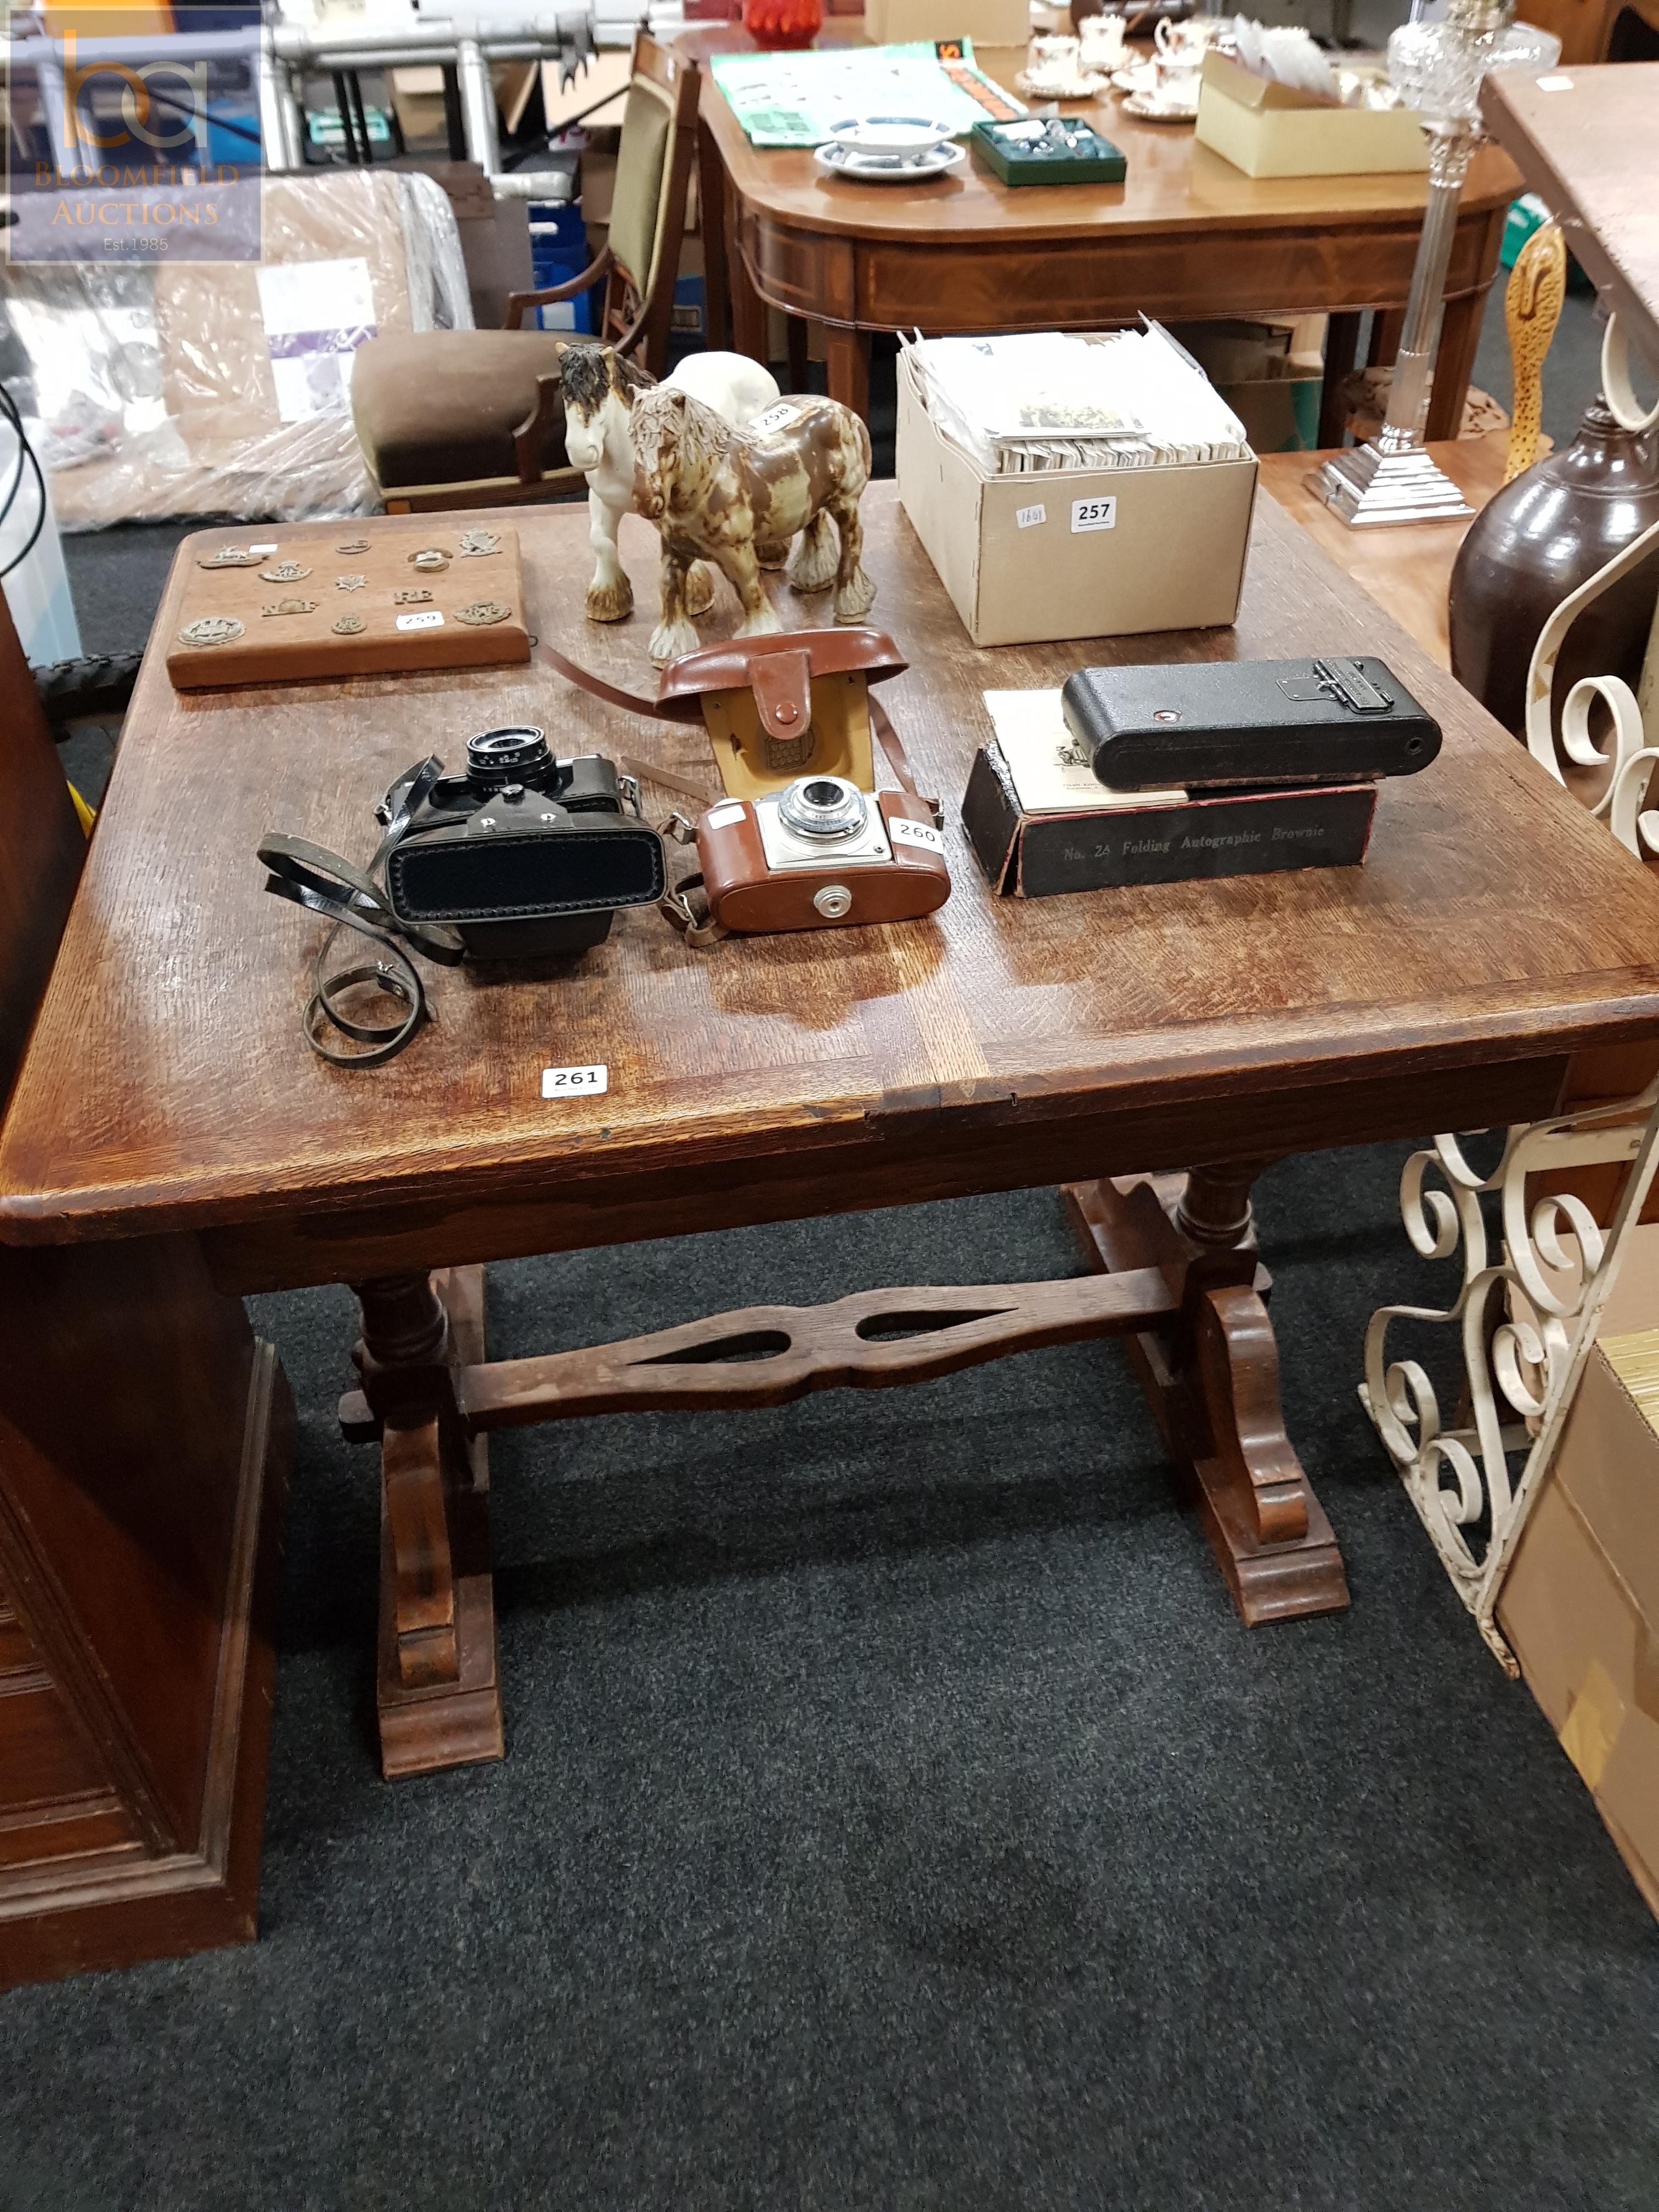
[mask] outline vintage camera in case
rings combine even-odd
[[[1073,674],[1062,688],[1062,713],[1070,734],[1087,750],[1098,781],[1114,789],[1349,783],[1418,772],[1433,761],[1441,748],[1441,729],[1382,660],[1370,657],[1330,656],[1297,660],[1161,664],[1087,668]]]
[[[696,843],[710,918],[726,931],[753,933],[889,922],[915,918],[934,911],[950,896],[951,884],[941,835],[925,801],[906,791],[866,793],[848,780],[830,775],[800,777],[781,793],[720,803],[705,812],[696,826]]]
[[[468,739],[466,772],[439,778],[414,811],[386,861],[386,902],[400,923],[448,925],[476,958],[518,959],[584,950],[605,939],[617,908],[654,902],[665,887],[662,842],[657,831],[625,808],[625,788],[611,762],[599,754],[555,759],[541,729],[526,726],[492,730]],[[387,794],[382,818],[392,817],[407,781]]]

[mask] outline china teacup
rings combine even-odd
[[[1154,30],[1154,46],[1158,59],[1173,63],[1200,63],[1210,40],[1206,19],[1190,19],[1179,22],[1165,16],[1158,21]]]
[[[1079,79],[1079,40],[1074,36],[1047,35],[1032,39],[1027,65],[1020,81],[1023,88],[1040,97],[1065,97]]]
[[[1196,107],[1201,76],[1200,61],[1183,56],[1178,58],[1160,58],[1156,61],[1157,82],[1146,97],[1150,106],[1172,114],[1191,113]]]
[[[1116,13],[1104,13],[1085,17],[1080,25],[1082,67],[1088,71],[1109,72],[1124,65],[1126,56],[1123,18]]]

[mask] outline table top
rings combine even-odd
[[[874,620],[890,627],[912,665],[882,693],[924,784],[944,799],[953,897],[935,918],[901,926],[744,939],[693,951],[649,908],[623,913],[604,946],[531,980],[466,967],[429,972],[436,1023],[385,1067],[343,1073],[312,1056],[299,1028],[319,925],[265,893],[255,844],[276,828],[366,860],[377,837],[370,807],[393,775],[430,750],[456,762],[469,731],[524,720],[545,725],[560,751],[626,752],[715,784],[702,728],[636,719],[571,690],[544,664],[175,696],[161,665],[187,563],[237,533],[204,532],[182,546],[139,680],[65,939],[0,1140],[0,1237],[26,1242],[315,1218],[318,1243],[246,1278],[319,1280],[349,1267],[328,1240],[371,1237],[400,1208],[419,1255],[478,1257],[1056,1179],[1068,1172],[1126,1170],[1444,1127],[1466,1095],[1435,1083],[1478,1063],[1508,1073],[1589,1042],[1628,1041],[1659,1031],[1659,885],[1266,500],[1260,500],[1237,629],[975,651],[886,483],[864,498]],[[992,736],[983,690],[1054,685],[1086,662],[1278,657],[1327,650],[1380,653],[1444,725],[1444,751],[1431,771],[1382,786],[1366,866],[1012,902],[987,890],[957,812],[975,748]],[[539,635],[618,684],[649,691],[648,616],[595,626],[580,611],[591,562],[584,510],[566,506],[500,514],[520,535],[527,604]],[[608,1066],[607,1096],[544,1102],[544,1066]],[[1482,1095],[1480,1123],[1552,1110],[1559,1063],[1545,1086]],[[653,601],[654,532],[629,516],[621,542],[642,611]],[[825,608],[772,580],[787,625],[811,627]],[[522,1208],[516,1226],[454,1227],[470,1206]],[[736,608],[723,587],[705,634],[729,633]],[[368,525],[419,539],[429,518]]]
[[[1443,669],[1450,666],[1448,610],[1449,578],[1469,521],[1433,521],[1360,531],[1348,527],[1308,488],[1306,478],[1330,454],[1324,453],[1284,453],[1262,457],[1260,485],[1310,534],[1328,556],[1358,583]],[[1428,450],[1478,514],[1502,485],[1510,433],[1505,428],[1471,438],[1435,441]]]
[[[1481,107],[1487,126],[1564,228],[1567,243],[1608,304],[1630,320],[1629,336],[1659,370],[1659,157],[1655,149],[1654,124],[1659,114],[1659,62],[1559,69],[1540,78],[1514,71],[1496,72],[1482,84]]]
[[[1005,237],[1013,228],[1037,239],[1190,231],[1293,229],[1320,236],[1358,232],[1425,206],[1427,179],[1422,173],[1254,179],[1196,141],[1190,127],[1137,120],[1115,99],[1061,103],[1065,112],[1086,118],[1128,157],[1122,184],[1009,187],[974,157],[956,175],[908,186],[862,185],[821,174],[808,150],[753,147],[707,70],[702,113],[735,188],[748,204],[802,228],[866,239],[910,236],[963,243]],[[1504,155],[1487,147],[1474,160],[1462,203],[1471,213],[1507,204],[1517,188],[1514,170]],[[705,62],[715,54],[756,50],[738,25],[696,27],[676,38],[676,48]],[[826,24],[821,43],[855,43],[861,36],[861,19],[848,18]]]

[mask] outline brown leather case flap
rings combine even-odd
[[[866,625],[851,625],[825,629],[797,631],[711,643],[678,658],[663,671],[659,690],[659,713],[678,720],[697,720],[704,695],[739,689],[753,690],[763,726],[776,738],[798,737],[809,717],[811,678],[859,670],[873,684],[899,674],[908,666],[890,635]],[[776,719],[781,709],[793,705],[796,712],[784,720]]]
[[[811,661],[805,650],[756,656],[750,669],[753,692],[762,726],[772,736],[782,741],[799,737],[810,726]]]

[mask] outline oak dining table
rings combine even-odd
[[[866,416],[872,333],[919,331],[928,336],[1102,327],[1135,322],[1143,313],[1167,320],[1323,313],[1330,316],[1318,445],[1340,444],[1344,418],[1339,386],[1356,362],[1363,313],[1376,310],[1370,359],[1388,362],[1407,296],[1426,194],[1423,173],[1253,179],[1195,139],[1191,127],[1136,119],[1115,99],[1064,104],[1117,143],[1128,160],[1123,184],[1008,187],[973,155],[955,175],[903,185],[858,184],[818,172],[809,150],[760,149],[750,143],[707,65],[718,54],[756,51],[740,25],[691,27],[675,43],[702,64],[699,178],[710,340],[765,361],[769,307],[788,317],[791,385],[805,387],[809,325],[821,331],[830,394]],[[1521,183],[1507,155],[1490,146],[1476,154],[1458,210],[1427,436],[1456,435],[1508,207]],[[858,43],[862,19],[833,18],[818,43]]]
[[[428,977],[435,1018],[389,1064],[346,1071],[313,1057],[301,1032],[320,922],[268,896],[255,848],[272,828],[358,856],[375,843],[374,799],[414,758],[434,751],[453,764],[480,726],[538,723],[558,749],[638,760],[653,819],[678,803],[659,772],[717,795],[713,756],[700,728],[642,719],[575,691],[544,662],[174,693],[164,662],[191,569],[237,533],[209,530],[179,547],[58,959],[0,1136],[0,1244],[9,1266],[75,1264],[118,1290],[154,1256],[218,1296],[339,1281],[358,1294],[356,1375],[340,1344],[341,1418],[382,1498],[380,1745],[389,1775],[502,1755],[489,1541],[489,1438],[501,1428],[622,1412],[774,1405],[816,1389],[893,1387],[1043,1344],[1118,1336],[1135,1364],[1238,1613],[1255,1625],[1345,1607],[1342,1551],[1287,1435],[1249,1192],[1261,1164],[1291,1152],[1537,1119],[1554,1110],[1582,1052],[1659,1039],[1659,885],[1267,499],[1260,500],[1235,627],[981,650],[969,643],[890,483],[865,494],[866,562],[908,669],[883,688],[921,786],[941,799],[953,895],[926,921],[690,944],[648,908],[622,913],[604,945],[538,969],[439,968]],[[1378,653],[1443,725],[1445,746],[1429,771],[1382,786],[1365,865],[1024,899],[997,897],[979,873],[959,817],[975,750],[992,737],[985,690],[1053,686],[1085,663],[1274,658],[1325,652]],[[822,1306],[737,1310],[720,1277],[684,1285],[655,1335],[501,1362],[486,1350],[483,1262],[1036,1185],[1060,1185],[1082,1259],[1056,1281],[888,1288],[826,1281]],[[520,535],[526,604],[539,636],[625,691],[649,690],[648,617],[595,626],[581,612],[591,556],[582,512],[551,507],[484,518]],[[152,1459],[227,1420],[205,1348],[171,1394],[124,1389],[125,1420]],[[54,1573],[34,1463],[0,1451],[0,1559],[11,1590]],[[60,1383],[15,1340],[0,1369],[0,1417],[42,1440]],[[59,1876],[43,1865],[0,1913],[49,1909],[98,1872],[83,1854]],[[621,549],[645,599],[656,540],[629,517]],[[785,627],[812,628],[826,610],[770,580]],[[429,516],[370,525],[414,549],[431,536]],[[545,1085],[547,1068],[605,1070],[605,1087]],[[288,552],[332,543],[329,525],[278,531]],[[706,631],[729,635],[737,611],[723,593]]]

